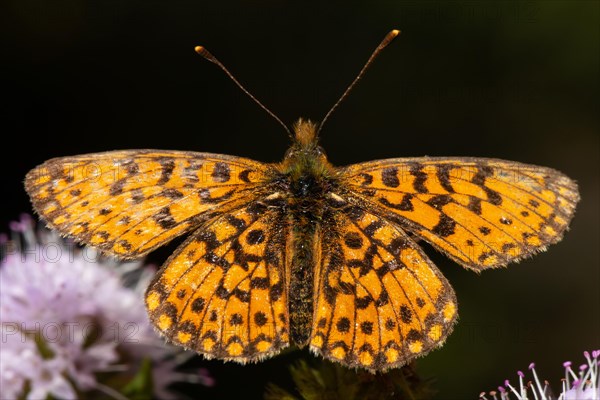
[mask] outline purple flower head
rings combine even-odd
[[[579,369],[578,375],[571,369],[572,363],[569,361],[562,363],[565,370],[565,377],[562,381],[562,393],[557,397],[553,396],[547,381],[542,384],[535,369],[535,364],[531,363],[528,368],[533,376],[533,383],[529,382],[525,385],[523,379],[525,375],[522,371],[518,371],[519,381],[519,387],[515,388],[510,384],[509,380],[505,380],[505,385],[508,390],[501,387],[497,388],[501,393],[500,400],[528,400],[532,399],[541,400],[600,400],[600,369],[599,364],[600,350],[596,350],[591,352],[584,352],[587,363],[582,365]],[[489,394],[493,400],[498,399],[495,391],[490,391]],[[480,394],[480,399],[489,400],[485,393]]]
[[[135,375],[144,359],[150,359],[153,365],[154,393],[159,398],[176,398],[165,387],[175,381],[188,380],[186,375],[175,371],[179,350],[164,344],[155,332],[149,322],[143,302],[143,292],[153,273],[152,268],[143,267],[141,262],[119,263],[88,248],[81,248],[46,230],[36,231],[31,217],[27,216],[11,224],[13,240],[5,240],[1,243],[3,256],[0,266],[0,319],[2,339],[0,343],[0,384],[3,398],[19,398],[36,399],[50,397],[61,399],[77,398],[77,391],[98,390],[111,397],[119,399],[125,398],[116,390],[106,385],[97,377],[100,372],[119,372],[131,378]],[[212,384],[211,378],[204,372],[193,379],[199,383]],[[132,284],[124,285],[128,279]]]

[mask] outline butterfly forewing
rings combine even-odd
[[[146,303],[151,319],[160,332],[173,342],[208,356],[245,362],[256,361],[276,353],[288,344],[289,322],[287,302],[288,296],[285,278],[287,226],[285,217],[279,208],[269,208],[268,201],[257,200],[240,209],[213,219],[195,232],[169,259],[149,287],[146,296]]]
[[[81,242],[94,246],[106,252],[126,258],[131,258],[143,255],[215,216],[237,208],[253,199],[264,185],[269,168],[264,164],[243,158],[205,153],[153,150],[135,150],[131,151],[118,151],[51,159],[29,172],[26,178],[26,189],[32,200],[35,209],[51,226]]]
[[[494,159],[460,158],[400,158],[360,163],[340,170],[340,178],[344,185],[365,202],[448,255],[461,265],[477,270],[505,265],[528,256],[560,240],[572,217],[579,197],[576,184],[560,172],[547,168]]]
[[[456,318],[456,300],[452,287],[433,264],[403,230],[395,224],[367,210],[339,200],[339,208],[330,210],[324,216],[324,230],[321,243],[321,262],[316,271],[315,308],[310,344],[311,349],[317,353],[351,367],[360,367],[375,371],[381,371],[406,364],[416,356],[423,355],[442,343],[451,331]]]

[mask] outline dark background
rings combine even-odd
[[[204,44],[260,99],[288,124],[300,116],[319,120],[340,95],[386,32],[395,27],[404,33],[383,53],[361,83],[332,117],[322,134],[322,142],[333,164],[342,165],[379,158],[431,155],[494,157],[554,167],[579,182],[582,199],[569,233],[547,252],[503,270],[486,271],[480,275],[464,270],[431,249],[426,249],[455,288],[459,301],[460,322],[444,347],[417,362],[421,377],[435,377],[440,399],[476,398],[481,391],[491,390],[535,360],[539,371],[559,390],[564,360],[583,361],[582,352],[600,346],[599,199],[599,3],[595,1],[418,1],[328,2],[316,5],[308,2],[242,1],[211,2],[138,0],[101,1],[79,0],[3,0],[0,15],[1,115],[2,132],[0,232],[8,230],[8,222],[31,209],[21,184],[27,170],[52,157],[107,150],[135,148],[177,149],[232,154],[268,162],[279,161],[289,143],[284,131],[245,96],[217,68],[194,53],[194,46]],[[192,392],[202,399],[221,398],[227,394],[260,399],[266,381],[288,384],[286,366],[293,356],[283,356],[258,365],[240,366],[213,361],[204,363],[218,380],[215,388]],[[151,254],[150,261],[161,264],[173,247]]]

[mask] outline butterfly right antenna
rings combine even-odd
[[[348,87],[339,99],[327,113],[319,125],[317,132],[317,136],[318,136],[324,125],[330,116],[344,100],[362,77],[368,68],[383,49],[387,46],[400,34],[399,30],[394,29],[387,34],[371,55],[361,70],[353,81]]]
[[[256,103],[272,117],[284,128],[290,137],[293,137],[288,127],[275,114],[264,105],[247,90],[228,70],[220,61],[207,50],[202,46],[196,46],[195,51],[204,58],[209,61],[217,65],[238,87]]]

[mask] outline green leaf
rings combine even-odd
[[[152,364],[150,358],[145,358],[142,363],[138,372],[127,385],[123,388],[122,393],[132,400],[152,399],[153,391]]]

